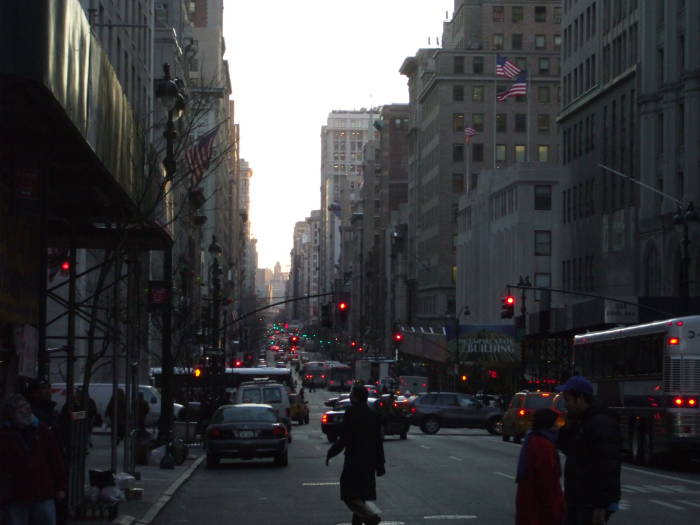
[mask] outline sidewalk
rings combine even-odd
[[[205,455],[201,446],[190,447],[188,457],[183,464],[171,470],[161,469],[157,466],[145,465],[136,465],[136,470],[140,475],[141,480],[137,479],[134,486],[143,489],[143,494],[141,500],[128,500],[119,504],[118,517],[111,523],[117,523],[123,525],[147,525],[151,523],[162,509],[166,506],[177,491],[191,476],[204,459]],[[111,461],[110,436],[106,434],[93,434],[92,439],[93,444],[86,459],[86,483],[88,479],[87,472],[92,469],[103,470],[109,470]],[[70,525],[104,525],[106,521],[80,521],[70,520]],[[123,471],[122,454],[123,448],[119,447],[118,453],[117,472]]]

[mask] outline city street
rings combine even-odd
[[[500,438],[478,430],[441,430],[437,435],[426,435],[413,426],[406,442],[393,437],[386,440],[387,475],[378,479],[378,498],[375,503],[387,524],[427,524],[444,521],[501,524],[514,522],[515,471],[520,445],[503,442]],[[339,498],[338,480],[342,466],[342,456],[336,457],[327,468],[324,461],[328,444],[320,429],[320,415],[325,409],[322,402],[334,394],[321,390],[309,394],[312,424],[294,427],[288,468],[277,468],[268,460],[239,461],[225,460],[220,468],[210,471],[201,466],[155,522],[160,524],[233,522],[240,525],[257,524],[321,525],[349,523],[351,515]],[[623,467],[621,512],[610,523],[661,524],[669,525],[691,523],[700,510],[700,468],[689,467],[686,472],[639,468],[627,463]]]

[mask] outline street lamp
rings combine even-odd
[[[221,285],[220,280],[220,276],[223,272],[219,265],[218,257],[223,251],[216,241],[216,236],[212,234],[212,241],[208,248],[208,252],[213,258],[213,262],[210,268],[212,276],[213,294],[212,303],[212,322],[211,326],[212,338],[211,344],[214,349],[219,349],[219,329],[220,289]]]
[[[163,136],[166,140],[166,156],[164,160],[164,164],[166,171],[166,178],[171,181],[176,169],[176,163],[174,151],[174,141],[177,137],[177,133],[175,129],[174,122],[180,118],[184,111],[186,103],[186,94],[184,88],[184,82],[178,78],[172,78],[170,72],[170,65],[166,62],[163,66],[164,76],[160,81],[156,89],[156,98],[160,100],[163,106],[168,113],[168,118],[165,131]]]
[[[682,251],[680,273],[680,286],[679,293],[682,299],[683,305],[683,314],[687,316],[689,312],[690,280],[690,256],[689,247],[690,243],[688,222],[698,222],[699,218],[691,200],[684,211],[680,205],[677,206],[677,211],[673,218],[674,225],[681,225],[683,228]]]

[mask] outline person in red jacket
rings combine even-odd
[[[561,525],[565,510],[564,497],[560,482],[561,471],[556,443],[556,432],[553,427],[557,417],[554,411],[547,409],[539,409],[534,413],[532,430],[527,434],[521,448],[516,479],[517,484],[516,503],[516,525]]]
[[[30,404],[22,395],[14,394],[7,399],[3,406],[0,416],[0,476],[0,505],[5,509],[5,525],[55,525],[56,520],[55,502],[65,498],[67,483],[65,468],[61,452],[52,431],[33,414]]]

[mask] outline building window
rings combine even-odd
[[[542,22],[546,22],[546,6],[535,6],[535,22],[541,23]]]
[[[483,102],[484,98],[484,87],[482,86],[473,86],[472,89],[472,101],[477,102]]]
[[[464,193],[464,175],[461,173],[452,173],[452,192],[458,194]]]
[[[538,62],[539,64],[539,74],[542,75],[549,75],[550,71],[550,59],[545,57],[541,57]]]
[[[453,144],[453,154],[452,156],[453,162],[463,162],[464,160],[464,144],[460,143],[458,144]]]
[[[512,46],[511,46],[513,50],[521,50],[523,46],[523,35],[521,34],[513,34],[511,35],[512,41]]]
[[[523,133],[527,131],[527,114],[515,114],[515,132]]]
[[[496,147],[496,161],[499,162],[505,162],[506,160],[506,145],[502,144],[497,144]]]
[[[561,40],[561,35],[554,35],[553,39],[554,47],[554,48],[558,50],[561,48],[561,44],[562,38]]]
[[[512,22],[514,23],[518,23],[522,22],[524,18],[523,11],[523,6],[513,6],[512,9]]]
[[[538,102],[541,103],[546,104],[550,103],[550,87],[548,86],[539,86],[538,89]]]
[[[548,211],[552,209],[552,185],[534,185],[534,210],[544,210]]]
[[[503,34],[493,34],[493,49],[496,50],[502,50],[503,48],[504,42],[504,38]]]
[[[453,101],[458,102],[464,101],[464,86],[462,85],[456,85],[454,86],[453,87]]]
[[[537,34],[539,35],[535,35],[535,49],[541,50],[546,48],[546,37],[545,35]]]
[[[549,146],[547,145],[539,145],[538,148],[538,161],[541,162],[548,162],[549,160]]]
[[[493,6],[492,10],[493,16],[493,22],[504,22],[505,13],[505,9],[504,6]]]
[[[483,132],[484,128],[484,115],[481,113],[475,113],[473,114],[472,115],[472,126],[475,130],[479,132]]]
[[[551,273],[535,273],[534,280],[534,286],[537,288],[551,288]],[[546,293],[552,293],[548,291],[544,292],[541,290],[535,290],[535,301],[542,301],[542,295]]]
[[[496,117],[496,131],[500,133],[504,133],[507,132],[507,114],[497,114]]]
[[[470,159],[474,162],[483,162],[483,144],[479,144],[476,143],[472,144],[472,159]]]
[[[484,70],[484,57],[480,56],[477,56],[473,57],[473,73],[476,74],[483,74]]]
[[[463,74],[464,72],[464,56],[454,56],[453,59],[453,73],[458,74]]]
[[[557,23],[561,23],[561,7],[555,7],[553,8],[554,16],[554,22]],[[545,16],[546,18],[546,13]]]
[[[524,162],[527,160],[526,157],[526,146],[524,145],[515,145],[514,149],[515,153],[515,161],[518,162]]]
[[[550,133],[550,116],[547,114],[539,114],[537,118],[538,132],[541,133]]]
[[[454,113],[453,116],[453,131],[456,132],[463,132],[465,127],[464,120],[464,114],[462,113]]]
[[[535,250],[534,255],[539,256],[551,256],[551,231],[547,230],[537,230],[534,232]]]

